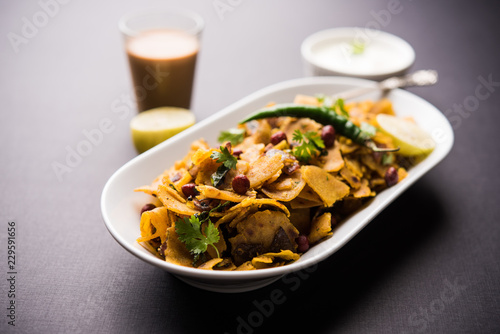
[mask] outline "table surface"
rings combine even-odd
[[[446,158],[378,216],[346,246],[318,266],[289,276],[257,291],[238,294],[219,294],[192,288],[171,275],[132,256],[113,240],[103,224],[100,209],[100,193],[111,174],[136,154],[129,138],[128,119],[118,119],[112,108],[125,105],[132,88],[117,22],[121,14],[144,7],[161,5],[158,1],[121,1],[93,2],[50,0],[16,2],[1,0],[0,29],[0,100],[2,105],[0,127],[0,195],[1,313],[0,332],[39,333],[185,333],[206,332],[223,333],[298,332],[329,333],[491,333],[500,331],[500,204],[499,152],[500,90],[499,6],[493,1],[410,0],[300,1],[257,1],[227,0],[167,2],[199,11],[206,21],[192,107],[199,121],[266,85],[304,76],[299,47],[305,37],[319,30],[342,26],[377,27],[406,39],[416,50],[414,69],[437,69],[441,81],[433,87],[408,89],[445,112],[456,134],[454,147]],[[53,162],[64,164],[68,150],[74,149],[103,118],[110,118],[114,129],[58,179]],[[15,224],[15,281],[9,282],[7,235],[10,221]],[[15,328],[8,324],[9,301],[15,301]],[[280,303],[268,304],[274,290],[282,291]],[[16,297],[8,294],[13,287]]]

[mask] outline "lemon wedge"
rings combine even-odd
[[[133,142],[138,152],[142,153],[195,124],[195,118],[193,113],[187,109],[172,107],[159,107],[139,113],[131,119],[130,124],[131,133]]]
[[[430,135],[413,122],[390,115],[384,114],[380,114],[375,117],[379,127],[382,132],[392,137],[395,145],[400,147],[399,154],[406,156],[415,156],[430,153],[435,147],[435,143]]]

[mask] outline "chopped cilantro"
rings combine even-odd
[[[357,41],[353,41],[351,44],[352,48],[352,53],[357,55],[362,54],[365,50],[365,43]]]
[[[237,158],[230,153],[227,147],[223,146],[220,147],[220,152],[216,151],[213,152],[210,157],[212,159],[219,163],[223,163],[223,165],[229,169],[236,169],[237,159]]]
[[[293,148],[292,154],[299,160],[307,163],[313,156],[317,155],[318,151],[321,152],[325,148],[324,143],[319,134],[313,131],[309,131],[305,133],[301,133],[298,129],[293,134],[293,140],[299,143],[299,145]]]
[[[326,95],[322,94],[316,94],[315,96],[317,100],[317,101],[319,104],[323,104],[324,100],[325,102]]]
[[[346,109],[344,104],[344,100],[342,99],[337,99],[331,108],[347,118],[349,118],[349,114]]]
[[[231,142],[232,145],[236,145],[240,143],[244,140],[245,133],[245,129],[239,128],[230,128],[229,130],[221,132],[218,138],[219,143],[223,143],[227,141]]]
[[[198,260],[199,256],[205,252],[210,244],[216,251],[219,258],[220,256],[219,251],[215,245],[219,240],[219,231],[212,222],[209,222],[202,234],[201,226],[204,220],[200,220],[198,215],[191,215],[193,216],[183,218],[175,223],[175,229],[178,236],[179,240],[185,244],[187,248],[194,257],[194,263]]]
[[[194,257],[194,263],[198,260],[199,256],[205,252],[210,244],[215,249],[218,257],[220,257],[219,252],[215,245],[219,240],[219,231],[209,219],[211,213],[216,211],[230,204],[231,204],[230,200],[220,204],[209,211],[205,211],[200,214],[195,214],[189,217],[185,217],[175,222],[175,229],[180,241],[184,243],[189,251]],[[209,221],[205,229],[202,234],[201,226],[205,221]]]
[[[210,157],[215,160],[219,163],[223,163],[218,168],[216,172],[212,174],[211,179],[212,183],[214,187],[218,187],[222,183],[225,176],[230,169],[236,169],[237,158],[230,153],[227,147],[221,145],[220,152],[216,151],[213,152]]]

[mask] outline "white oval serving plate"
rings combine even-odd
[[[360,231],[381,211],[423,175],[441,161],[449,152],[453,144],[454,137],[452,129],[448,121],[438,109],[418,96],[403,90],[390,91],[389,97],[398,116],[412,116],[420,126],[431,135],[437,144],[435,150],[421,163],[409,170],[409,176],[396,185],[381,192],[367,205],[337,226],[334,230],[333,236],[319,244],[310,248],[299,260],[286,266],[261,270],[232,272],[203,270],[175,265],[164,261],[154,256],[135,241],[140,235],[139,224],[140,220],[139,213],[142,206],[151,199],[148,195],[133,192],[134,188],[151,183],[156,177],[176,161],[184,157],[192,142],[202,137],[213,146],[217,145],[217,138],[220,132],[234,126],[247,115],[264,106],[271,101],[281,103],[293,101],[296,94],[333,94],[357,87],[369,87],[376,82],[361,79],[338,77],[311,77],[282,82],[262,89],[235,103],[128,162],[113,174],[104,187],[101,198],[101,210],[106,227],[114,238],[130,253],[147,262],[171,273],[187,283],[196,287],[217,292],[240,292],[253,290],[270,284],[286,274],[318,263],[337,251]],[[376,92],[359,98],[359,100],[380,98]]]

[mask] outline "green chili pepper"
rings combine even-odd
[[[265,108],[258,111],[244,119],[240,124],[259,119],[285,116],[301,118],[309,118],[324,125],[331,125],[335,128],[336,132],[350,139],[354,142],[369,148],[374,151],[380,152],[397,151],[399,148],[394,149],[378,148],[375,143],[364,135],[362,130],[346,117],[338,114],[336,112],[325,107],[319,107],[307,105],[289,104],[280,104]]]

